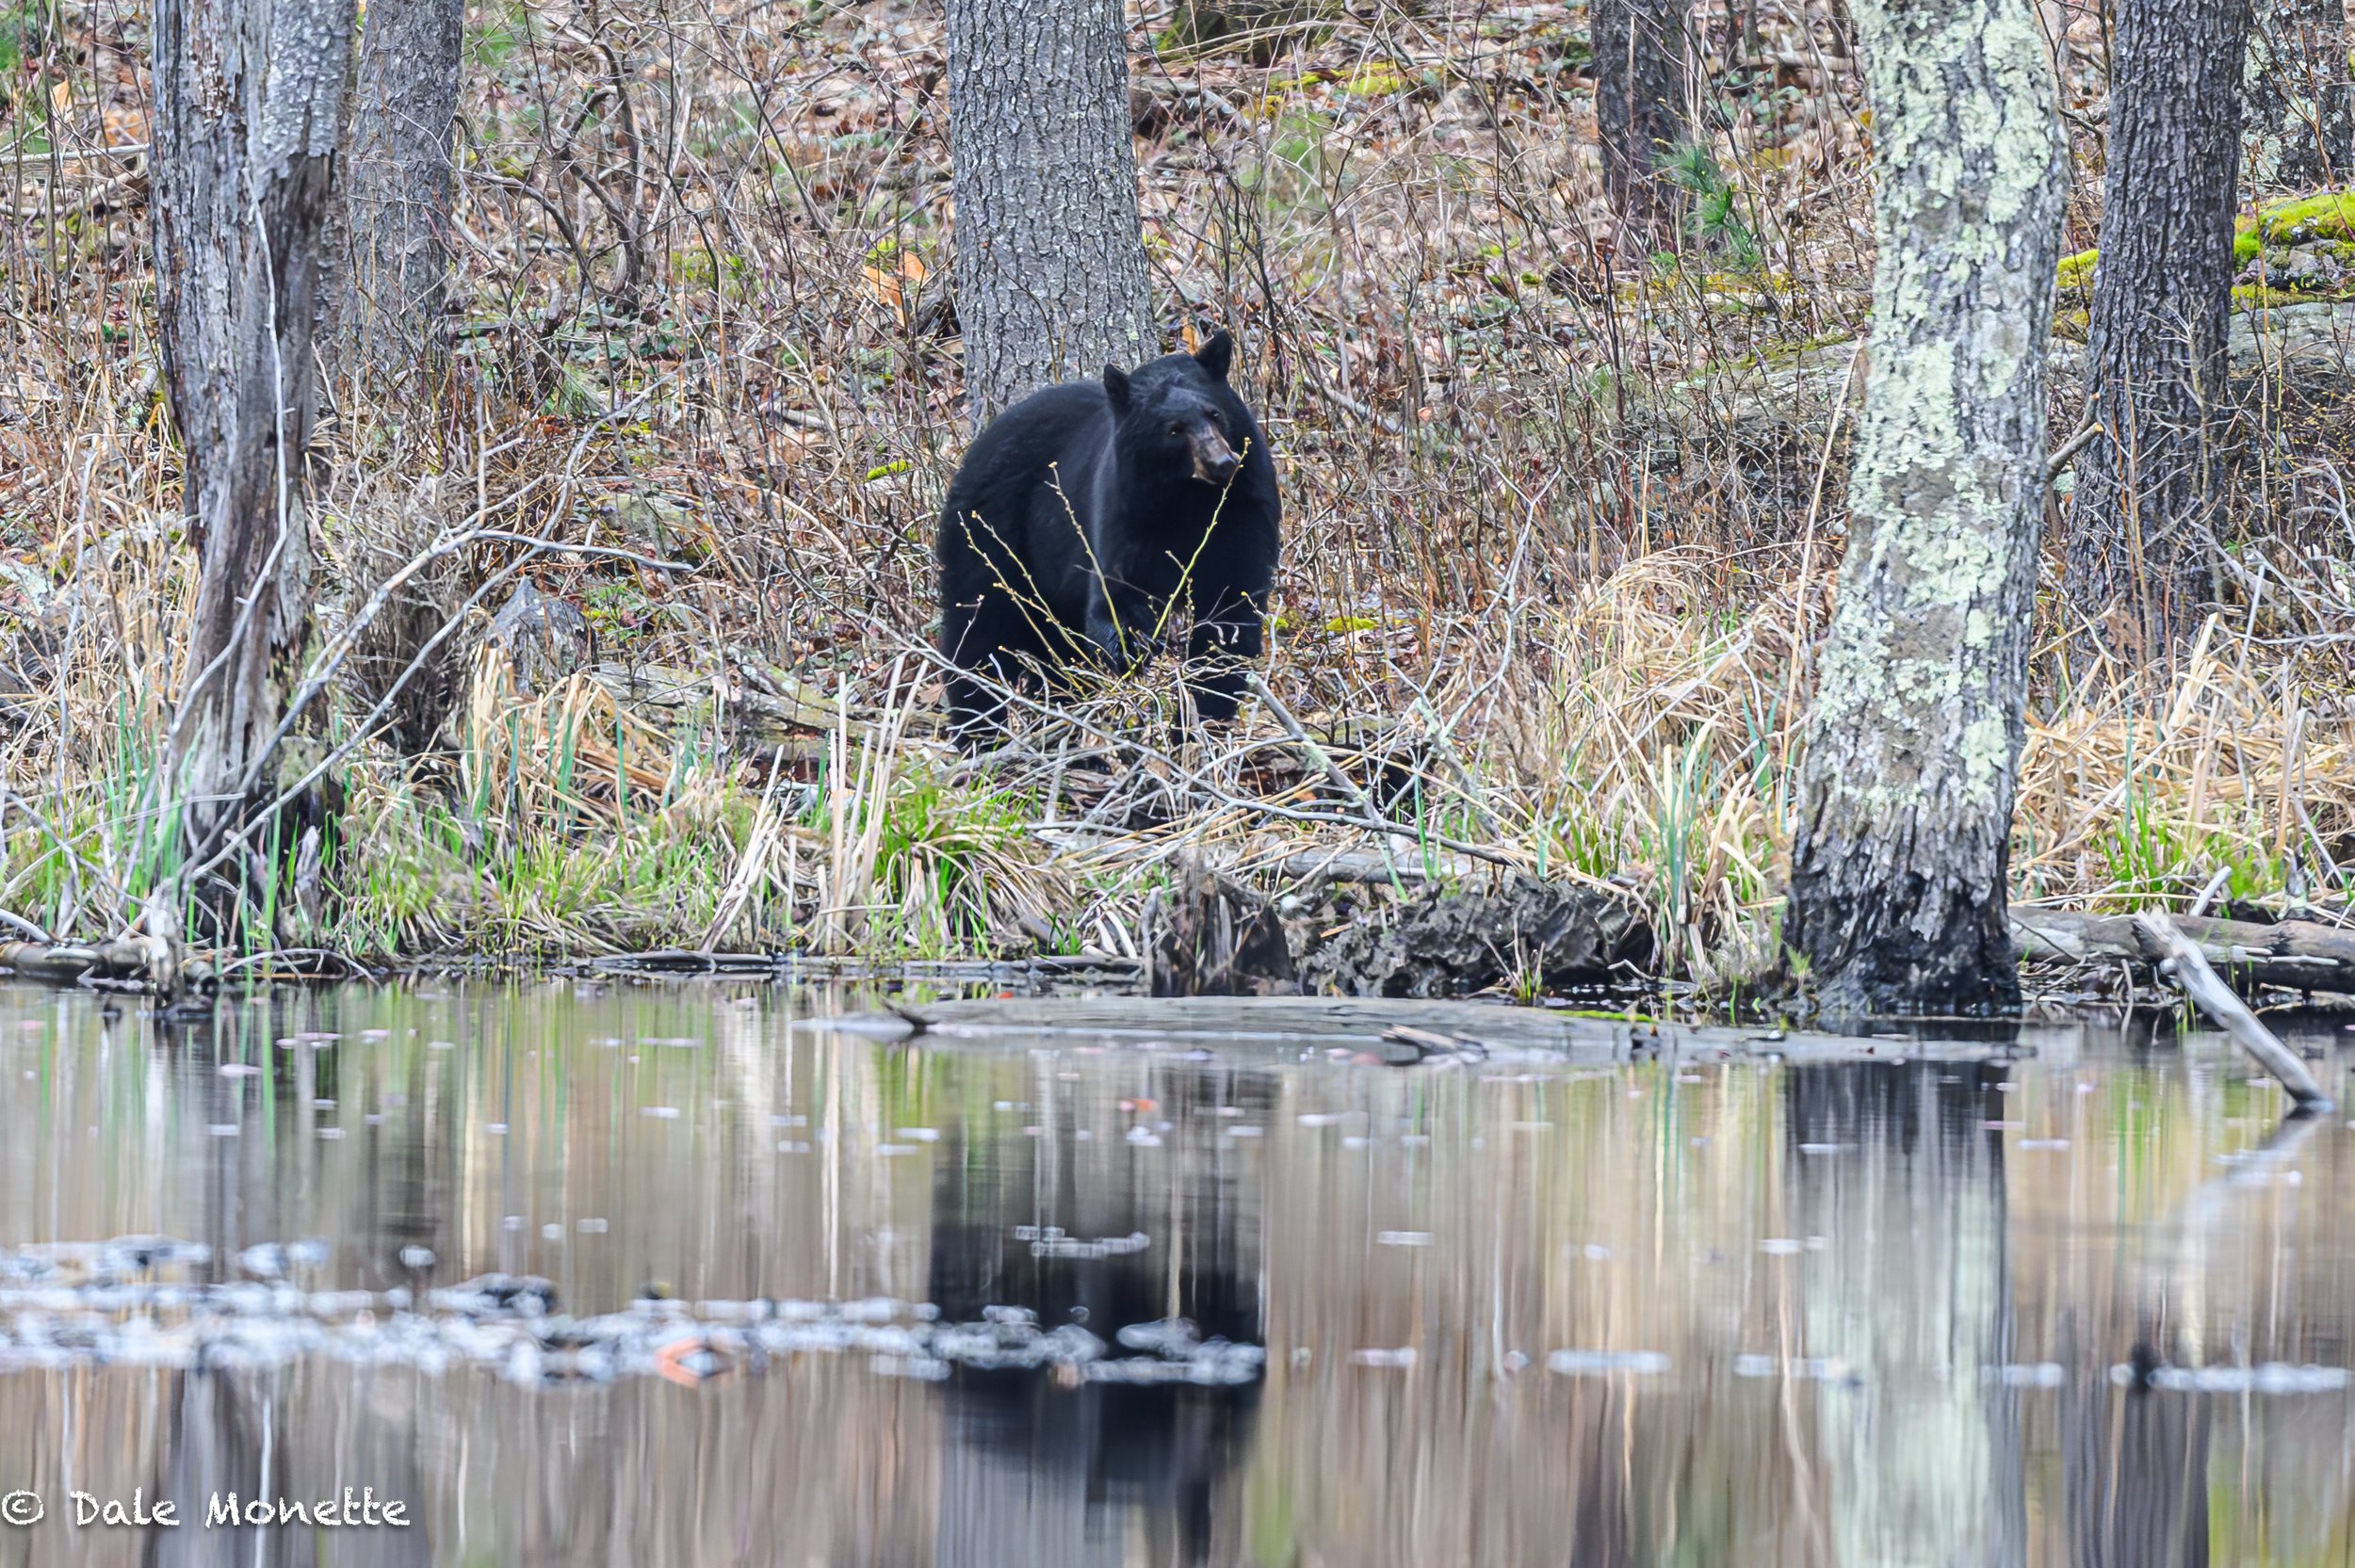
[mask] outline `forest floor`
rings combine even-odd
[[[1616,253],[1600,187],[1583,7],[1428,4],[1186,52],[1156,14],[1137,17],[1134,100],[1148,247],[1174,340],[1229,325],[1283,474],[1287,544],[1263,702],[1205,751],[1165,741],[1171,663],[1039,720],[983,767],[936,738],[931,523],[962,445],[940,17],[933,6],[494,2],[472,11],[450,379],[423,408],[336,385],[312,497],[320,650],[333,708],[301,754],[336,754],[345,811],[325,839],[292,847],[252,946],[546,959],[658,948],[853,953],[874,959],[1138,952],[1147,903],[1190,856],[1275,885],[1327,854],[1386,847],[1404,884],[1526,874],[1620,888],[1650,916],[1671,974],[1718,981],[1770,962],[1793,809],[1794,755],[1844,537],[1843,484],[1873,258],[1862,96],[1842,27],[1826,6],[1761,8],[1757,43],[1705,4],[1714,135],[1679,168],[1694,214],[1682,259]],[[176,868],[154,800],[190,587],[145,250],[144,25],[116,8],[72,4],[0,15],[8,312],[0,320],[0,912],[57,938],[122,931]],[[2115,911],[2211,904],[2347,921],[2355,832],[2355,595],[2346,465],[2347,205],[2250,204],[2242,342],[2249,411],[2216,525],[2223,601],[2190,648],[2159,668],[2118,670],[2044,592],[2013,860],[2018,899]],[[2071,8],[2072,252],[2092,245],[2099,198],[2100,26]],[[592,635],[561,656],[490,634],[491,615],[527,580]],[[2054,440],[2077,427],[2070,366],[2090,268],[2065,266]],[[391,572],[438,542],[444,549],[341,654],[339,636]]]

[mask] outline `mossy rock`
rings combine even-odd
[[[2245,267],[2270,245],[2302,245],[2317,240],[2355,243],[2355,193],[2323,193],[2266,204],[2252,217],[2240,219],[2235,228],[2234,265]],[[2058,283],[2064,288],[2090,286],[2098,258],[2098,250],[2089,249],[2063,258],[2058,266]]]
[[[2253,218],[2246,219],[2236,228],[2235,261],[2245,264],[2266,245],[2299,245],[2314,240],[2355,241],[2355,193],[2331,193],[2293,199],[2263,207]]]

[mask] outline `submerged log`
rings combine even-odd
[[[2238,990],[2262,985],[2309,992],[2324,991],[2355,994],[2355,933],[2315,922],[2292,920],[2274,925],[2210,918],[2168,916],[2168,923],[2197,947],[2207,962]],[[2022,959],[2054,961],[2078,964],[2133,964],[2150,969],[2172,955],[2132,916],[2103,916],[2015,905],[2009,912],[2012,934]]]
[[[1294,1051],[1301,1045],[1353,1047],[1386,1061],[1397,1056],[1400,1040],[1442,1038],[1457,1055],[1535,1053],[1600,1065],[1638,1059],[1683,1061],[1775,1060],[1804,1062],[2006,1059],[2030,1053],[2003,1043],[1843,1036],[1764,1028],[1626,1021],[1495,1003],[1353,997],[1199,997],[1177,1001],[1125,995],[1121,997],[952,1001],[881,1014],[852,1014],[838,1020],[813,1020],[811,1026],[893,1040],[919,1034],[930,1043],[997,1043],[1017,1038],[1082,1039],[1109,1043],[1160,1044]]]

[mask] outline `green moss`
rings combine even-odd
[[[2235,267],[2246,267],[2271,244],[2299,244],[2317,239],[2355,241],[2355,194],[2331,193],[2270,203],[2236,224],[2233,253]],[[2064,258],[2059,264],[2058,282],[2063,288],[2089,286],[2098,257],[2097,250],[2089,249]]]
[[[1713,368],[1740,368],[1754,364],[1766,370],[1797,365],[1831,348],[1852,348],[1856,340],[1852,333],[1831,332],[1800,339],[1768,340],[1758,344],[1753,352],[1717,365]]]
[[[2262,208],[2256,218],[2246,220],[2236,232],[2235,257],[2242,260],[2242,245],[2249,238],[2264,243],[2298,243],[2312,239],[2355,240],[2355,194],[2332,193],[2294,199]]]
[[[2245,311],[2311,303],[2328,295],[2274,286],[2253,285],[2235,285],[2232,292],[2233,311]]]
[[[1377,62],[1362,68],[1340,82],[1342,91],[1354,96],[1383,96],[1405,90],[1415,84],[1395,66],[1388,62]]]

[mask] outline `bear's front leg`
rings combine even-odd
[[[1260,658],[1264,649],[1265,594],[1228,588],[1213,595],[1204,595],[1208,607],[1197,611],[1189,642],[1186,678],[1198,716],[1207,722],[1227,722],[1234,717],[1249,668]]]
[[[1158,627],[1158,618],[1151,603],[1142,593],[1099,591],[1090,602],[1085,636],[1102,668],[1121,675],[1134,674],[1148,659]]]

